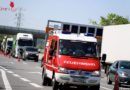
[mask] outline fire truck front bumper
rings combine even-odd
[[[100,77],[88,76],[74,75],[67,74],[55,73],[56,82],[57,81],[61,83],[67,84],[78,85],[82,85],[89,86],[100,85]]]

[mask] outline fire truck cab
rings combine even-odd
[[[88,87],[93,88],[90,90],[100,90],[100,73],[101,75],[100,66],[99,56],[97,44],[97,39],[91,34],[86,33],[82,34],[74,34],[70,32],[72,31],[66,30],[52,30],[54,31],[50,31],[48,37],[47,36],[47,41],[45,49],[43,64],[42,69],[42,73],[43,85],[52,84],[52,86],[53,90],[56,90],[66,88],[66,86],[70,86],[71,85],[79,87],[77,88],[86,87],[84,88]]]

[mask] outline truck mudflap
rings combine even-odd
[[[67,84],[80,85],[91,86],[100,85],[100,77],[84,76],[78,75],[74,75],[59,73],[55,73],[56,82],[57,81],[61,83]]]

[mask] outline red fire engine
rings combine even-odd
[[[71,85],[76,86],[79,88],[82,88],[87,86],[91,88],[93,90],[99,90],[100,88],[100,73],[101,75],[100,69],[99,52],[98,54],[97,40],[93,35],[93,34],[84,33],[80,34],[75,34],[73,33],[69,30],[62,30],[56,29],[58,30],[53,30],[48,32],[47,41],[46,45],[45,50],[42,68],[42,73],[43,85],[51,84],[52,82],[52,86],[53,90],[56,90],[65,88]]]

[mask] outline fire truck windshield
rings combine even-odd
[[[18,40],[18,45],[21,46],[33,46],[33,41],[31,40]]]
[[[60,40],[59,43],[59,54],[62,55],[74,56],[87,57],[97,57],[97,53],[96,46],[97,44],[94,42],[87,42],[81,41],[67,40]]]

